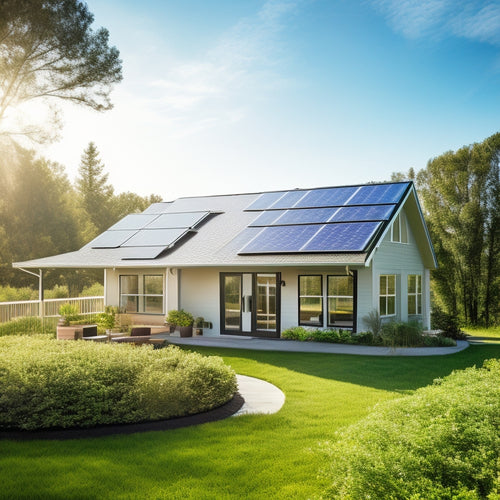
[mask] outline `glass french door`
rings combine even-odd
[[[250,335],[266,337],[279,337],[279,295],[281,279],[279,273],[221,273],[221,334]]]

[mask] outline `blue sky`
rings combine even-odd
[[[212,0],[181,0],[174,1],[88,0],[89,9],[95,14],[95,25],[108,27],[112,43],[121,51],[125,78],[112,94],[115,110],[102,114],[65,106],[62,139],[42,152],[65,165],[71,179],[75,177],[82,151],[90,140],[95,142],[116,190],[160,194],[166,200],[181,196],[229,193],[335,185],[388,180],[392,172],[424,168],[431,157],[484,139],[499,130],[500,94],[500,2],[451,0]]]

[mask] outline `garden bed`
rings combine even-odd
[[[123,424],[162,420],[205,412],[227,403],[237,391],[236,373],[218,357],[207,358],[195,353],[189,353],[172,346],[157,350],[147,347],[132,350],[130,346],[84,342],[58,342],[45,336],[22,337],[10,336],[0,338],[0,383],[2,390],[0,397],[0,430],[40,430],[96,427],[100,425]]]

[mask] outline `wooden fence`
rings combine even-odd
[[[93,297],[66,298],[54,299],[48,299],[41,301],[37,300],[9,302],[0,302],[0,323],[7,322],[17,318],[24,317],[59,318],[59,307],[63,304],[69,303],[73,305],[76,305],[81,315],[91,316],[99,313],[104,312],[104,297],[99,296]]]

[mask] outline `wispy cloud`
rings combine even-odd
[[[242,19],[221,36],[196,59],[171,63],[167,70],[148,83],[150,91],[149,106],[165,116],[170,122],[175,121],[177,135],[189,134],[214,126],[218,123],[236,121],[245,116],[245,108],[250,105],[253,98],[261,92],[277,87],[283,80],[280,74],[280,65],[286,57],[283,42],[281,36],[291,18],[297,10],[303,0],[267,0],[253,16]],[[187,125],[184,128],[178,125],[183,122]]]
[[[371,4],[386,17],[392,28],[397,32],[408,38],[434,38],[439,39],[453,36],[490,44],[500,47],[500,5],[497,1],[479,0],[371,0]]]

